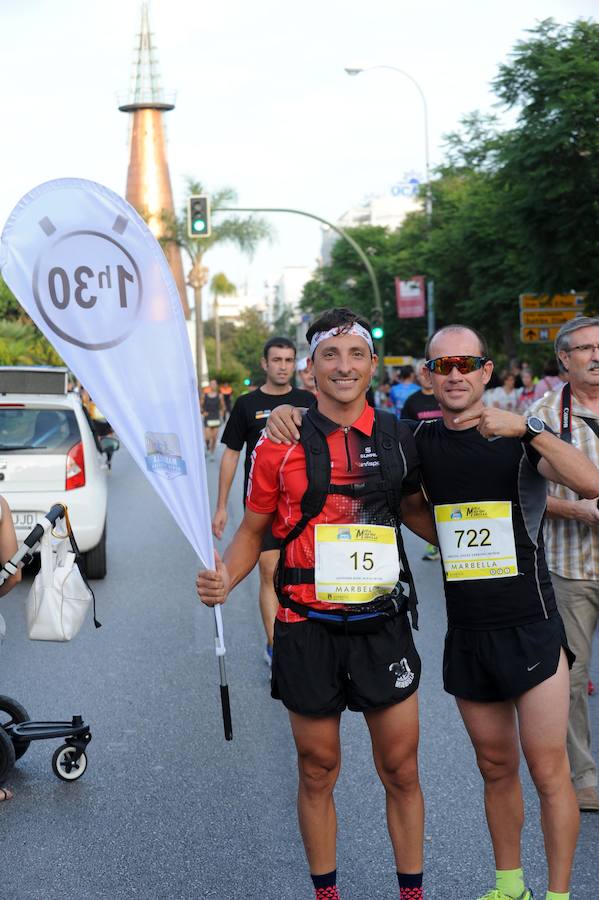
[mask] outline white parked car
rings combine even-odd
[[[77,394],[67,392],[67,369],[47,367],[0,367],[0,493],[6,497],[11,509],[19,542],[23,540],[42,515],[56,502],[66,505],[78,546],[83,556],[88,578],[104,578],[106,571],[107,461],[99,438],[94,434],[93,425]]]

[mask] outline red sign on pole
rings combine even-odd
[[[415,276],[408,280],[395,279],[397,310],[398,318],[410,318],[423,317],[425,314],[425,278],[422,276]]]

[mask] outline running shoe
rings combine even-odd
[[[533,900],[533,893],[528,888],[516,898],[510,896],[497,889],[493,889],[478,899],[479,900]]]
[[[599,812],[599,794],[596,787],[590,786],[576,791],[576,797],[579,808],[582,812],[591,812],[595,813]]]
[[[429,561],[435,561],[440,559],[439,548],[429,543],[422,558],[423,561],[431,560]]]
[[[270,668],[272,667],[272,661],[273,649],[271,645],[267,643],[265,648],[264,655],[264,660],[267,666]]]

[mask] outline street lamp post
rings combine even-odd
[[[315,220],[330,228],[349,244],[360,258],[366,269],[372,284],[374,308],[383,314],[382,302],[378,283],[374,269],[365,252],[360,246],[340,225],[332,223],[320,216],[306,211],[293,208],[263,208],[253,207],[249,208],[235,207],[214,207],[213,212],[249,212],[286,213],[304,216]],[[382,384],[384,373],[384,336],[377,340],[377,354],[379,358],[379,377]]]
[[[425,209],[429,230],[432,223],[432,213],[433,207],[430,174],[429,133],[428,107],[425,95],[419,83],[409,73],[398,67],[389,65],[376,65],[365,68],[355,67],[346,67],[345,70],[348,75],[355,76],[362,73],[378,69],[392,70],[406,77],[416,88],[423,103],[424,125],[425,163],[426,194],[425,199]],[[427,323],[429,336],[435,332],[434,282],[427,278]]]

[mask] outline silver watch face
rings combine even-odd
[[[544,430],[544,425],[543,421],[539,418],[535,416],[529,416],[526,421],[526,426],[528,431],[537,434],[541,434]]]

